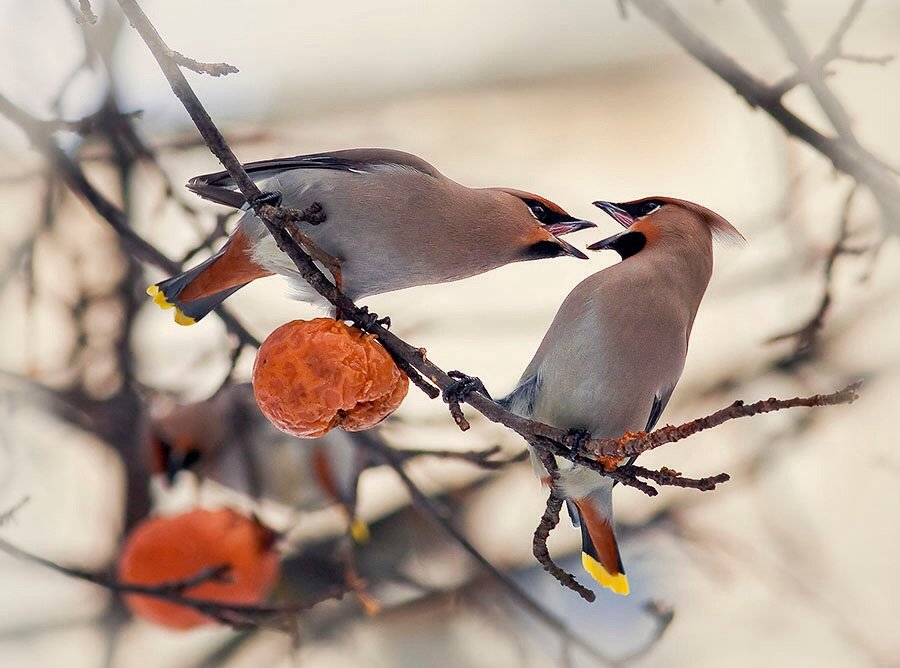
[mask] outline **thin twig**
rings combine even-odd
[[[851,403],[857,399],[861,381],[857,381],[834,393],[784,399],[771,398],[750,404],[737,400],[729,406],[707,416],[675,426],[666,426],[649,433],[643,432],[629,433],[619,439],[597,439],[585,442],[583,446],[584,454],[626,457],[639,454],[666,444],[677,442],[701,431],[716,427],[730,420],[797,407],[817,407]],[[680,476],[672,475],[673,481]]]
[[[221,581],[223,576],[223,567],[205,568],[191,576],[180,580],[151,585],[145,585],[120,581],[107,575],[65,566],[30,553],[0,538],[0,551],[39,565],[67,576],[97,585],[117,594],[136,594],[158,599],[193,609],[219,622],[237,628],[256,628],[262,626],[270,626],[274,628],[284,628],[299,614],[325,600],[340,598],[347,592],[344,587],[331,587],[307,601],[278,606],[260,605],[232,604],[214,600],[184,595],[185,590],[206,582]]]
[[[541,451],[536,452],[549,477],[549,491],[544,512],[534,532],[532,547],[533,555],[543,568],[563,586],[570,589],[589,602],[593,602],[596,597],[594,593],[579,583],[574,576],[563,569],[552,559],[547,543],[550,533],[559,524],[560,514],[564,499],[555,492],[556,485],[559,478],[559,471],[554,455]]]
[[[79,0],[80,15],[76,16],[76,22],[79,24],[88,24],[93,25],[97,23],[98,17],[93,13],[90,0]]]
[[[855,146],[858,142],[853,132],[850,118],[843,106],[827,85],[821,75],[822,66],[810,56],[795,28],[784,15],[784,6],[780,3],[769,0],[748,0],[749,4],[772,33],[796,68],[801,78],[810,88],[838,135],[845,141]],[[826,51],[839,52],[842,39],[862,10],[865,0],[855,0],[826,47]]]
[[[779,368],[790,368],[800,361],[809,358],[815,348],[827,314],[832,302],[832,290],[834,279],[834,267],[838,256],[856,251],[846,245],[848,235],[850,211],[857,188],[854,184],[845,199],[839,220],[837,238],[826,256],[823,272],[824,281],[823,294],[813,315],[799,328],[770,338],[767,342],[773,343],[788,339],[794,339],[795,343],[793,352],[778,362]]]
[[[406,472],[403,465],[404,459],[398,451],[388,446],[369,432],[358,432],[359,442],[383,462],[395,471],[406,488],[416,509],[443,531],[449,535],[516,601],[557,633],[567,642],[580,648],[598,660],[605,662],[610,660],[588,642],[573,632],[563,623],[539,604],[512,579],[506,574],[499,570],[454,526],[440,509],[419,489]]]
[[[168,258],[131,228],[124,212],[98,191],[89,181],[79,166],[61,150],[44,124],[33,117],[0,94],[0,113],[21,127],[34,145],[54,166],[69,188],[88,203],[113,229],[119,236],[126,250],[139,259],[155,266],[170,274],[181,272],[181,266]],[[215,311],[229,330],[245,345],[259,346],[259,342],[226,308],[219,306]]]
[[[180,66],[200,74],[204,74],[215,77],[223,76],[239,72],[238,68],[225,62],[215,63],[209,63],[198,61],[188,57],[177,51],[172,51],[171,56],[176,63]]]
[[[838,170],[851,176],[871,190],[887,222],[896,229],[900,229],[900,187],[890,167],[867,150],[840,137],[832,137],[821,133],[786,107],[781,99],[783,91],[768,85],[758,79],[687,23],[665,0],[629,0],[640,12],[670,36],[695,58],[727,83],[753,107],[763,109],[790,134],[807,144],[827,158]]]
[[[516,461],[521,461],[525,452],[512,458],[499,460],[493,458],[503,450],[499,445],[483,450],[464,451],[448,450],[440,450],[412,448],[396,449],[397,454],[404,461],[414,458],[427,457],[432,457],[444,459],[452,459],[467,462],[488,470],[496,470]]]

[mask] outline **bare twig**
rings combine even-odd
[[[14,517],[17,512],[29,502],[29,497],[25,496],[11,507],[0,513],[0,528],[6,524]]]
[[[98,17],[93,13],[90,0],[79,0],[80,15],[76,19],[77,24],[88,24],[92,25],[97,23]]]
[[[411,479],[404,469],[404,459],[400,452],[388,446],[370,432],[359,432],[357,436],[360,443],[387,465],[394,470],[406,488],[416,509],[443,531],[449,535],[516,601],[559,635],[564,641],[580,648],[598,660],[608,662],[608,658],[603,655],[592,645],[573,632],[563,623],[539,604],[512,579],[506,574],[499,570],[452,524],[443,511],[428,498]]]
[[[861,57],[849,56],[842,51],[842,43],[844,38],[856,21],[865,3],[865,0],[854,0],[822,50],[815,58],[810,59],[809,66],[802,71],[799,70],[774,86],[782,96],[805,80],[810,75],[823,78],[833,74],[825,68],[834,60],[845,60],[859,62],[877,63],[883,65],[892,60],[894,56],[868,57]],[[756,10],[771,11],[778,11],[775,7],[760,7],[755,5]]]
[[[769,0],[748,0],[750,5],[776,38],[788,57],[797,69],[801,79],[808,85],[839,136],[846,141],[854,145],[859,145],[853,132],[850,118],[843,106],[827,85],[821,75],[822,65],[818,60],[811,57],[793,26],[784,15],[784,8],[780,3]],[[835,55],[839,54],[841,41],[861,11],[866,0],[855,0],[826,47],[826,58],[832,51]]]
[[[583,448],[588,455],[600,455],[625,457],[642,453],[669,443],[677,442],[701,431],[713,428],[730,420],[797,407],[817,407],[851,403],[857,399],[861,382],[855,382],[836,392],[828,394],[818,394],[807,397],[798,397],[784,400],[772,398],[749,404],[739,400],[729,406],[707,416],[690,421],[677,426],[666,426],[649,433],[644,432],[630,433],[619,439],[598,439],[585,442]],[[680,476],[671,475],[673,481]]]
[[[589,602],[593,602],[596,597],[594,593],[579,583],[574,576],[555,563],[550,554],[547,542],[552,531],[559,524],[560,514],[564,499],[556,493],[556,484],[559,478],[559,471],[554,455],[541,451],[536,452],[549,477],[549,489],[545,509],[533,535],[532,551],[535,558],[547,572],[551,575],[563,586],[570,589]]]
[[[824,325],[826,315],[832,303],[832,292],[834,267],[838,256],[856,251],[847,247],[846,242],[848,234],[850,209],[857,189],[854,185],[849,192],[845,200],[840,217],[837,238],[827,254],[823,271],[824,281],[823,294],[815,311],[805,324],[795,330],[769,338],[768,343],[773,343],[788,339],[795,339],[794,349],[791,354],[779,361],[778,366],[784,368],[789,368],[801,360],[808,358],[814,350],[820,333]]]
[[[325,600],[340,598],[347,592],[343,587],[332,587],[307,601],[278,606],[233,604],[185,595],[185,590],[206,582],[221,581],[226,567],[205,568],[192,576],[180,580],[151,585],[144,585],[120,581],[107,575],[64,566],[25,551],[0,538],[0,551],[36,564],[70,577],[95,584],[117,594],[136,594],[158,599],[193,609],[220,623],[239,628],[266,626],[282,629],[299,614]]]
[[[53,164],[70,189],[94,208],[118,234],[126,250],[134,256],[171,274],[179,273],[182,268],[141,237],[131,228],[123,211],[105,197],[91,184],[79,166],[61,150],[44,124],[31,116],[0,94],[0,112],[24,130],[33,144]],[[225,307],[218,307],[215,311],[223,321],[228,329],[244,344],[258,346],[258,341]]]
[[[501,446],[496,446],[483,450],[464,451],[448,450],[442,450],[411,448],[396,449],[397,455],[404,461],[414,458],[425,457],[434,457],[444,459],[453,459],[467,462],[488,470],[497,470],[513,462],[522,460],[523,456],[528,454],[524,452],[510,459],[494,459],[495,456],[501,452]]]
[[[863,147],[840,136],[834,137],[823,134],[788,109],[781,100],[785,86],[770,86],[761,81],[692,27],[664,0],[629,0],[639,11],[676,41],[688,52],[727,83],[752,106],[763,109],[790,134],[804,142],[822,154],[840,171],[852,176],[872,192],[885,218],[895,230],[900,230],[900,187],[890,167]]]
[[[219,63],[206,63],[192,59],[177,51],[172,51],[171,56],[176,63],[180,66],[200,74],[204,74],[215,77],[223,76],[239,72],[238,68],[229,64],[223,62]]]

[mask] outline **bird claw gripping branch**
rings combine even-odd
[[[255,209],[259,206],[266,205],[270,205],[274,207],[280,206],[282,199],[282,193],[275,191],[265,191],[259,193],[259,195],[253,197],[247,202],[251,207]]]
[[[584,429],[572,428],[567,430],[566,436],[563,444],[565,445],[574,452],[580,452],[587,441],[591,439],[591,433]]]
[[[471,376],[459,371],[452,370],[448,372],[449,376],[454,379],[454,382],[444,389],[442,395],[445,402],[450,403],[454,401],[458,403],[465,401],[468,396],[473,392],[479,392],[489,399],[491,396],[479,378]]]
[[[477,391],[490,399],[491,397],[480,379],[458,371],[449,371],[448,375],[455,380],[442,391],[442,399],[448,404],[451,415],[459,428],[463,431],[469,430],[470,425],[462,411],[460,404],[465,401],[471,393]]]
[[[377,327],[382,327],[389,330],[391,325],[391,320],[389,316],[385,317],[380,317],[376,314],[370,312],[367,306],[359,306],[360,315],[357,324],[358,328],[368,333],[372,333],[371,330]]]

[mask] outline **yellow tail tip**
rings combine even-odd
[[[175,307],[175,305],[167,300],[164,293],[160,289],[158,285],[155,284],[150,286],[146,289],[146,293],[153,298],[154,303],[164,310],[175,308],[175,314],[174,319],[177,324],[184,326],[189,326],[196,323],[195,319],[186,315],[181,311]]]
[[[166,298],[163,292],[160,290],[158,285],[152,285],[147,288],[146,292],[161,309],[165,310],[174,308],[174,304],[170,303]]]
[[[349,530],[352,538],[357,544],[364,544],[368,543],[371,537],[370,531],[366,523],[363,520],[355,519],[351,522]]]
[[[196,323],[195,319],[186,315],[180,310],[176,309],[174,319],[177,324],[184,326],[190,326]]]
[[[628,595],[630,590],[627,578],[624,573],[610,574],[601,564],[586,553],[582,553],[582,562],[584,570],[588,573],[601,585],[617,594],[624,595]]]

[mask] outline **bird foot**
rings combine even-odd
[[[568,430],[563,440],[563,444],[573,451],[580,451],[586,442],[592,438],[590,432],[584,429],[573,428]]]
[[[258,195],[253,197],[248,200],[248,204],[253,208],[264,205],[269,205],[276,207],[280,205],[282,201],[282,193],[275,191],[263,191]]]
[[[371,330],[379,326],[389,329],[391,325],[391,320],[389,316],[381,318],[375,313],[370,313],[368,307],[364,306],[359,308],[362,313],[358,326],[361,330],[371,334]]]
[[[489,398],[492,398],[479,378],[465,374],[459,371],[449,371],[448,375],[456,380],[443,391],[441,396],[446,403],[457,403],[464,402],[472,392],[477,391]]]

